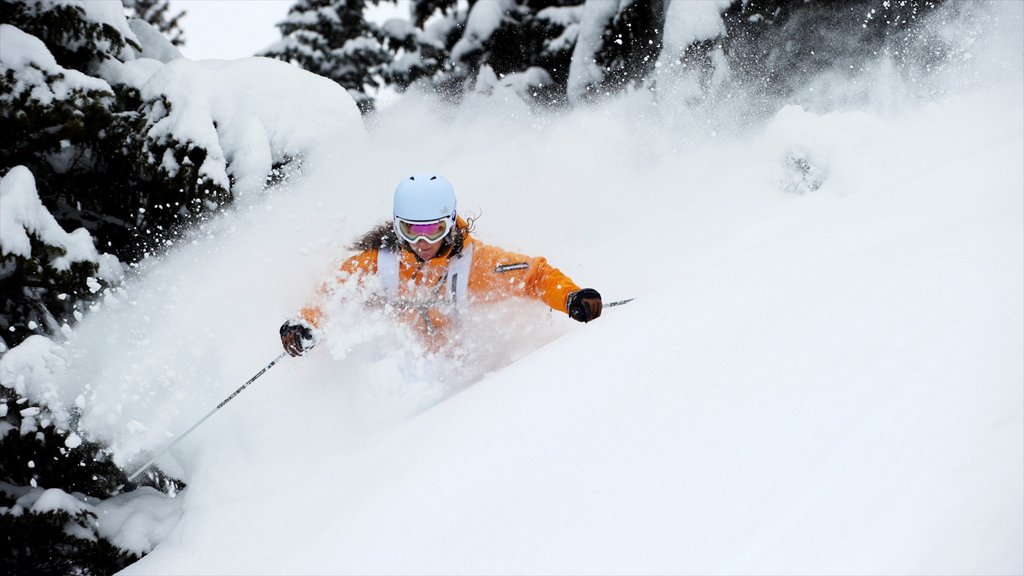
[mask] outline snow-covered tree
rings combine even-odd
[[[5,573],[16,575],[63,574],[102,575],[114,573],[138,559],[138,554],[122,549],[97,532],[99,514],[88,502],[88,495],[99,496],[111,492],[124,477],[98,444],[83,441],[76,435],[51,424],[52,416],[46,406],[24,401],[24,397],[9,388],[0,387],[0,507],[0,549],[3,555]]]
[[[0,175],[4,176],[0,201],[4,208],[0,246],[6,302],[0,324],[4,329],[2,338],[11,346],[32,333],[53,333],[68,318],[79,300],[89,300],[96,291],[87,289],[88,279],[98,277],[98,252],[90,232],[99,232],[109,247],[124,240],[102,223],[123,216],[106,206],[118,206],[118,198],[110,198],[110,184],[101,184],[95,174],[128,161],[118,138],[129,130],[119,126],[117,96],[109,83],[58,63],[42,40],[10,24],[0,24]],[[44,29],[70,61],[91,65],[128,45],[123,36],[111,25],[87,20],[74,6],[60,5],[47,12],[42,5],[7,6],[15,20],[30,29]],[[116,281],[117,260],[107,263],[105,281]],[[33,13],[46,22],[61,22],[64,27],[47,28],[31,17]],[[85,31],[82,38],[74,36],[74,30]],[[84,57],[91,45],[92,59]],[[68,236],[63,229],[77,230]]]
[[[596,63],[606,70],[603,83],[612,90],[641,85],[653,69],[661,49],[662,34],[664,27],[664,15],[667,8],[661,0],[624,0],[604,31],[602,44],[595,56]]]
[[[410,5],[411,21],[397,18],[389,20],[381,26],[386,45],[391,55],[389,63],[382,68],[382,77],[385,83],[402,91],[421,79],[443,78],[443,70],[450,69],[450,49],[458,37],[459,15],[455,10],[455,3],[450,0],[414,0]],[[436,11],[439,16],[427,26],[426,19]]]
[[[401,92],[414,84],[424,85],[456,102],[466,91],[489,92],[499,85],[510,87],[526,99],[547,105],[585,101],[629,89],[646,88],[694,100],[728,92],[728,86],[743,82],[779,96],[841,60],[856,60],[873,51],[888,50],[897,54],[914,24],[942,0],[861,0],[839,3],[815,0],[712,0],[693,2],[678,0],[409,0],[409,16],[377,24],[366,20],[367,0],[300,0],[281,27],[285,38],[267,53],[340,82],[369,110],[374,88],[389,84]],[[853,21],[863,24],[860,35],[837,34]]]
[[[145,141],[138,89],[99,78],[98,70],[144,49],[122,14],[109,10],[109,4],[29,2],[5,3],[4,50],[0,57],[2,93],[0,106],[0,175],[15,166],[26,166],[36,178],[41,199],[61,224],[69,228],[84,227],[96,235],[97,241],[122,258],[132,261],[150,246],[144,246],[157,225],[170,230],[177,214],[148,227],[154,216],[142,217],[153,200],[177,194],[181,184],[168,177],[161,183],[158,172],[148,167],[147,159],[142,153]]]
[[[380,67],[390,59],[381,42],[382,34],[378,27],[365,19],[364,12],[369,3],[377,4],[377,0],[299,0],[290,10],[285,20],[278,25],[284,38],[266,50],[263,55],[292,63],[317,74],[331,79],[347,89],[365,113],[372,109],[372,100],[366,92],[381,85]]]
[[[44,206],[38,196],[33,176],[27,168],[18,165],[0,180],[0,279],[4,280],[0,288],[4,303],[0,311],[0,329],[10,342],[18,342],[34,332],[55,333],[76,314],[81,314],[78,307],[107,285],[119,282],[124,272],[120,263],[114,256],[99,253],[90,234],[83,227],[67,234]]]
[[[43,42],[61,66],[82,71],[104,59],[116,57],[126,46],[139,47],[125,27],[121,7],[116,5],[92,6],[88,14],[81,0],[55,2],[40,0],[1,0],[0,5],[0,23],[12,25]]]
[[[477,2],[470,10],[460,36],[451,49],[451,71],[448,75],[448,83],[462,83],[465,90],[487,91],[495,82],[509,86],[526,98],[550,103],[563,101],[572,53],[572,45],[580,11],[575,1],[539,2],[519,2],[515,0],[506,0],[502,2]]]
[[[160,32],[175,46],[183,46],[186,42],[185,34],[180,25],[180,20],[188,13],[183,10],[172,15],[168,13],[171,9],[169,0],[122,0],[129,17],[137,18],[147,22]]]
[[[844,69],[848,75],[862,74],[864,62],[887,53],[896,63],[929,61],[929,57],[908,58],[902,47],[907,44],[930,45],[940,52],[939,43],[909,42],[927,32],[918,26],[924,17],[942,4],[944,0],[854,0],[838,3],[819,0],[752,0],[748,2],[732,2],[721,0],[716,19],[705,18],[706,26],[697,27],[678,18],[674,21],[677,29],[703,32],[687,37],[687,47],[662,55],[662,63],[698,78],[701,92],[713,91],[727,77],[735,84],[762,94],[768,103],[805,89],[808,82],[827,82],[827,76]],[[933,60],[946,60],[942,54],[931,54]],[[666,25],[666,36],[673,24],[671,17]],[[819,85],[815,90],[822,93],[828,88]]]
[[[159,30],[142,19],[127,20],[121,3],[84,0],[1,0],[0,5],[0,311],[0,552],[7,572],[17,574],[109,574],[147,550],[118,550],[97,527],[95,504],[126,478],[101,447],[74,434],[78,407],[54,409],[45,393],[33,397],[15,360],[42,350],[43,371],[62,362],[56,351],[82,315],[112,299],[124,272],[145,256],[163,248],[238,196],[262,191],[275,169],[304,158],[315,141],[357,139],[345,130],[359,124],[356,106],[335,83],[279,62],[197,63],[186,60]],[[297,110],[289,99],[272,97],[283,84],[311,99]],[[159,476],[145,480],[162,484]]]
[[[135,101],[94,73],[104,64],[131,50],[141,50],[118,5],[87,6],[80,2],[5,2],[0,3],[0,293],[0,355],[6,355],[9,348],[39,334],[59,337],[107,287],[120,281],[124,269],[117,257],[106,253],[131,254],[134,234],[124,212],[139,204],[133,200],[143,189],[131,146],[138,141],[134,116],[128,111]],[[15,574],[107,574],[124,566],[135,557],[92,534],[96,515],[86,510],[47,507],[44,488],[102,496],[117,482],[121,472],[103,458],[101,447],[68,436],[69,430],[54,427],[46,405],[29,402],[5,375],[0,390],[0,512],[0,529],[6,570]]]

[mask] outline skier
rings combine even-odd
[[[428,348],[437,351],[447,342],[458,312],[474,302],[492,302],[520,295],[536,299],[580,322],[588,322],[599,317],[602,310],[601,296],[595,289],[580,287],[541,257],[529,257],[483,243],[470,235],[471,227],[456,211],[456,199],[453,187],[444,177],[420,172],[401,181],[394,192],[392,221],[379,225],[357,241],[353,247],[361,251],[343,263],[337,276],[340,283],[376,275],[383,290],[383,298],[371,298],[371,303],[393,306],[400,317],[413,325],[424,338]],[[292,356],[301,356],[315,346],[323,313],[316,304],[302,308],[298,316],[285,322],[279,330],[284,349]],[[329,293],[332,286],[326,283],[320,290],[321,298]]]

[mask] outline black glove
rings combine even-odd
[[[573,319],[577,321],[586,323],[597,318],[601,315],[602,307],[602,302],[601,295],[594,289],[587,288],[570,293],[567,298],[567,305],[568,315]]]
[[[293,357],[302,356],[316,345],[317,339],[313,327],[303,320],[289,320],[280,327],[280,334],[283,346],[286,352]]]

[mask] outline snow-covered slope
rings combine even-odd
[[[428,158],[485,208],[480,235],[544,254],[609,297],[637,296],[588,326],[539,317],[563,335],[421,414],[398,423],[399,409],[430,405],[421,399],[437,383],[403,385],[387,355],[335,359],[323,348],[316,356],[286,362],[228,408],[194,442],[191,481],[175,533],[128,573],[886,573],[1015,572],[1024,565],[1024,190],[1021,92],[1005,89],[958,98],[889,118],[863,113],[816,115],[785,109],[761,134],[709,140],[671,152],[671,133],[634,134],[600,109],[554,121],[533,134],[516,134],[534,173],[519,175],[497,166],[500,125],[496,120],[470,134],[485,141],[446,158]],[[204,366],[232,366],[236,381],[275,352],[273,331],[289,297],[297,296],[290,273],[228,285],[223,296],[256,318],[241,329],[247,344],[217,343]],[[781,191],[779,151],[799,144],[819,155],[826,177],[818,190],[795,196]],[[275,201],[273,215],[326,192],[316,186]],[[616,144],[633,141],[635,157],[612,159]],[[573,187],[579,194],[550,198],[548,187]],[[218,371],[220,394],[232,388],[227,367]],[[600,139],[592,132],[598,117],[612,133]],[[230,283],[239,260],[224,255]],[[360,196],[371,213],[376,190]]]
[[[148,264],[140,279],[87,318],[51,362],[64,365],[52,386],[53,401],[84,406],[80,432],[108,441],[128,467],[187,427],[278,354],[277,326],[306,299],[356,235],[388,215],[391,188],[410,171],[438,170],[455,183],[463,213],[479,213],[477,236],[505,247],[545,256],[580,283],[601,290],[606,299],[637,298],[585,326],[526,302],[483,311],[464,359],[426,357],[396,328],[353,305],[336,309],[326,340],[310,357],[282,361],[159,463],[190,484],[176,500],[180,512],[121,524],[124,538],[167,527],[171,532],[128,574],[559,573],[1018,573],[1024,570],[1024,152],[1024,94],[1020,35],[1010,35],[998,71],[977,85],[925,101],[909,96],[893,103],[889,84],[859,110],[814,113],[792,105],[763,125],[738,129],[716,111],[692,112],[638,93],[555,117],[534,117],[513,98],[470,99],[458,112],[409,96],[381,114],[365,148],[314,166],[274,193],[210,224],[193,241]]]

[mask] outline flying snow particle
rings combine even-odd
[[[72,431],[64,441],[65,446],[72,449],[76,448],[81,445],[83,441],[81,437]]]
[[[127,423],[127,427],[130,433],[134,434],[139,432],[143,432],[147,430],[146,426],[137,420],[132,420]]]

